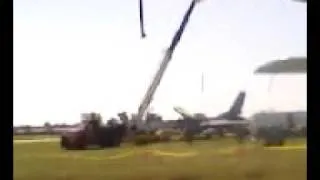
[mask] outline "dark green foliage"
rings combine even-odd
[[[208,140],[212,137],[209,135],[195,135],[194,137],[193,135],[193,140]]]
[[[160,136],[159,138],[159,142],[170,142],[171,140],[170,136]],[[156,139],[157,139],[157,138],[156,137]]]
[[[186,142],[191,144],[193,142],[194,138],[194,134],[190,131],[185,131],[184,134],[183,140]]]
[[[145,145],[152,143],[160,142],[161,140],[159,136],[148,134],[140,134],[142,135],[137,135],[134,140],[134,144],[138,146]]]
[[[148,133],[144,134],[141,134],[137,135],[134,139],[134,144],[139,146],[141,145],[145,145],[153,143],[166,142],[170,142],[171,140],[170,136],[163,135],[159,135]]]

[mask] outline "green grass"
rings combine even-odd
[[[57,138],[60,136],[58,135],[14,135],[13,138],[15,140],[30,140],[37,139],[52,138]]]
[[[14,179],[19,180],[67,180],[120,180],[124,179],[133,180],[191,180],[206,179],[210,180],[214,179],[223,180],[270,180],[274,179],[285,180],[301,180],[306,179],[306,150],[300,150],[274,151],[264,149],[259,145],[239,145],[232,140],[216,140],[208,142],[196,142],[191,146],[181,142],[175,142],[164,144],[158,144],[146,147],[134,147],[130,145],[124,145],[124,147],[112,149],[79,151],[64,151],[60,149],[58,143],[42,143],[14,144]],[[199,153],[195,156],[185,157],[173,157],[173,152],[178,153]],[[164,155],[153,155],[146,153],[146,150],[155,150],[162,151]],[[303,140],[295,140],[287,144],[301,144]],[[250,148],[245,148],[245,151],[235,151],[242,147],[252,147]],[[127,155],[127,157],[120,157]]]

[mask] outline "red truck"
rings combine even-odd
[[[69,150],[82,150],[87,149],[94,146],[95,147],[105,148],[108,147],[118,147],[121,143],[127,129],[126,124],[122,124],[102,125],[99,116],[91,112],[91,117],[82,124],[77,128],[63,133],[61,137],[60,142],[61,148]]]

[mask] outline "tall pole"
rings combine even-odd
[[[201,77],[201,93],[205,92],[204,91],[204,72],[202,72]]]
[[[268,102],[270,112],[272,109],[272,102],[271,104],[272,100],[271,94],[272,92],[272,88],[274,80],[274,79],[276,75],[271,75],[271,76],[268,83],[268,93],[267,91],[268,95]]]

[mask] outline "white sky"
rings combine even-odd
[[[113,1],[109,0],[14,0],[14,125],[29,124],[43,124],[46,120],[55,123],[72,123],[80,121],[80,113],[91,111],[101,112],[105,120],[120,111],[135,112],[159,64],[165,49],[169,44],[191,0],[145,0],[145,20],[147,36],[145,40],[140,40],[139,27],[138,0]],[[174,118],[178,117],[171,107],[179,105],[192,112],[199,111],[213,115],[227,110],[239,91],[245,89],[249,93],[244,108],[244,116],[269,108],[281,111],[287,110],[306,109],[306,75],[277,76],[273,82],[272,90],[268,93],[268,76],[253,76],[253,70],[259,65],[269,60],[291,56],[306,56],[306,5],[288,0],[242,0],[207,0],[197,6],[193,14],[155,97],[152,108],[167,118]],[[205,92],[201,93],[201,72],[205,73]]]

